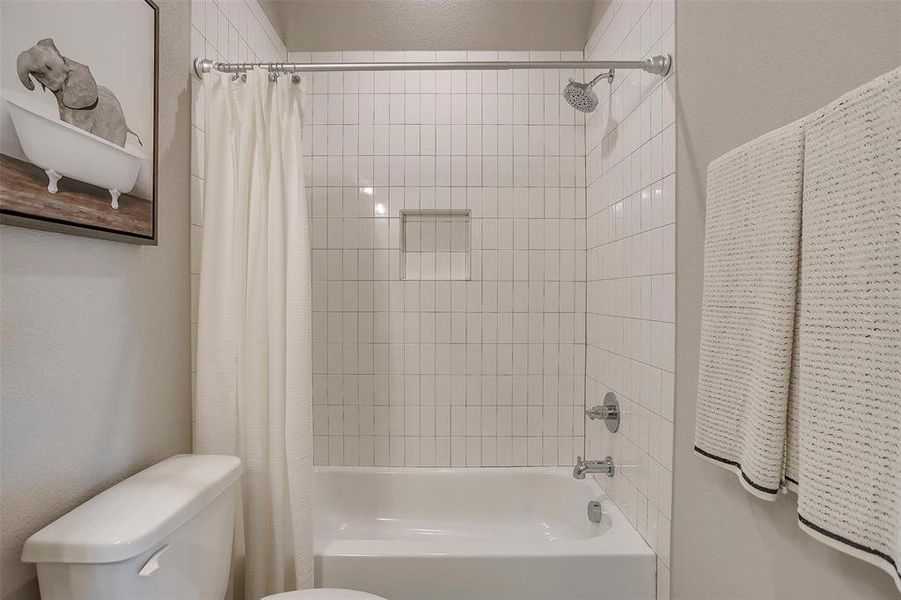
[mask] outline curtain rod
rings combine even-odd
[[[664,54],[637,61],[525,61],[503,62],[430,62],[384,63],[369,62],[363,63],[324,63],[246,62],[230,63],[198,57],[194,59],[194,74],[201,79],[203,74],[215,70],[220,72],[239,73],[255,68],[264,68],[275,74],[287,74],[307,72],[344,71],[393,71],[482,70],[553,69],[637,69],[664,77],[669,72],[672,60],[670,55]]]

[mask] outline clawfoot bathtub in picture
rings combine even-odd
[[[57,183],[61,177],[67,177],[105,188],[110,192],[112,209],[118,208],[119,194],[130,192],[134,186],[145,157],[143,150],[130,144],[121,147],[107,140],[60,120],[49,114],[28,97],[7,95],[6,100],[15,130],[25,154],[31,162],[45,170],[49,179],[48,192],[57,193]]]

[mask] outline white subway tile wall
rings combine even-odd
[[[207,58],[232,61],[284,61],[287,55],[285,47],[256,0],[191,0],[191,58],[202,56]],[[202,231],[203,188],[204,166],[204,99],[201,82],[192,76],[192,107],[191,248],[190,263],[191,295],[192,383],[196,369],[196,331]],[[185,66],[192,69],[193,65]]]
[[[582,72],[538,71],[431,71],[315,74],[308,78],[307,122],[304,143],[312,212],[314,343],[314,460],[315,464],[437,466],[570,465],[583,448],[584,363],[586,245],[584,118],[567,105],[559,93],[568,77],[582,77]],[[400,280],[400,209],[471,209],[471,281]],[[320,62],[512,60],[581,60],[582,52],[333,52],[289,54],[290,60]]]
[[[658,599],[669,598],[669,585],[673,426],[675,231],[675,78],[672,72],[665,78],[636,71],[619,71],[611,88],[604,81],[595,86],[601,103],[586,121],[587,237],[587,316],[586,405],[599,404],[608,390],[617,393],[624,417],[618,434],[609,433],[602,421],[585,421],[587,455],[595,460],[611,454],[618,467],[616,478],[595,477],[658,555]],[[585,51],[586,59],[629,59],[673,52],[675,24],[674,0],[619,0],[612,3],[590,38]]]

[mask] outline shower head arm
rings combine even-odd
[[[615,74],[615,69],[611,68],[608,72],[599,74],[588,83],[589,86],[592,87],[599,81],[605,77],[612,86]]]

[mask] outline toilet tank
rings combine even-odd
[[[22,561],[36,563],[42,600],[84,599],[99,600],[222,600],[227,588],[233,538],[235,506],[238,496],[241,463],[237,457],[212,455],[177,455],[148,468],[104,491],[31,536],[24,545]]]

